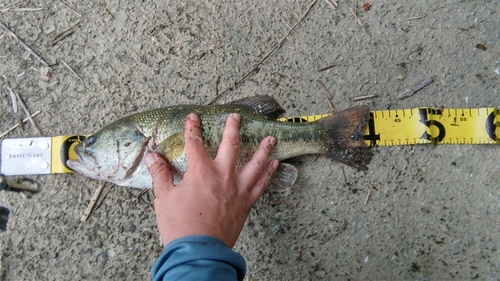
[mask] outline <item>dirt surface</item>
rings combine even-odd
[[[301,157],[293,161],[300,171],[297,183],[288,193],[266,193],[254,208],[235,248],[247,259],[247,280],[497,280],[500,275],[500,173],[498,166],[499,146],[447,145],[420,145],[416,146],[373,148],[374,158],[365,174],[345,166],[347,185],[343,187],[340,165],[322,157],[313,163],[314,156]],[[4,1],[0,6],[0,20],[53,68],[49,79],[38,59],[31,55],[9,34],[0,29],[0,128],[3,132],[24,114],[14,114],[5,85],[20,94],[31,111],[40,110],[41,114],[35,118],[44,136],[92,133],[104,125],[131,113],[176,104],[201,104],[214,97],[216,81],[220,77],[219,89],[225,89],[247,72],[278,43],[309,5],[308,1],[121,1]],[[351,96],[378,93],[378,98],[362,102],[373,110],[410,108],[423,106],[455,108],[489,106],[499,108],[500,62],[500,7],[497,1],[373,1],[370,11],[363,11],[359,2],[357,13],[371,35],[371,39],[359,26],[343,0],[334,11],[325,1],[318,1],[285,42],[246,80],[222,98],[221,102],[258,94],[272,95],[283,105],[289,116],[329,112],[330,108],[315,80],[320,80],[332,94],[335,106],[341,110],[359,103],[348,101]],[[79,220],[99,183],[75,174],[32,176],[43,186],[43,192],[28,200],[15,193],[0,192],[0,205],[12,210],[7,232],[0,233],[0,280],[148,280],[151,266],[161,251],[154,215],[150,208],[151,192],[136,200],[139,190],[115,186],[86,223]],[[400,101],[396,96],[428,76],[436,81],[411,97]],[[13,131],[3,138],[37,137],[36,131],[29,124]],[[73,33],[53,46],[53,38],[72,27]],[[42,8],[38,11],[21,11],[7,8]],[[403,76],[396,66],[402,63],[407,67]],[[325,71],[317,70],[333,64],[337,65]]]

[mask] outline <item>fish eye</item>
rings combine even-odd
[[[85,141],[85,144],[87,147],[92,145],[96,142],[96,138],[93,136],[88,137]]]

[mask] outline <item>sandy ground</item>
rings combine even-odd
[[[342,185],[340,165],[323,158],[313,162],[314,156],[300,157],[294,161],[299,170],[299,178],[293,189],[285,194],[266,193],[253,210],[235,248],[247,258],[248,280],[500,280],[500,173],[498,165],[499,146],[448,145],[374,148],[375,156],[366,174],[346,167],[347,186]],[[36,119],[44,136],[92,133],[105,124],[134,112],[171,105],[204,103],[215,95],[216,79],[220,77],[220,90],[231,85],[254,66],[287,32],[311,2],[305,1],[127,1],[4,1],[0,5],[0,20],[54,68],[49,79],[40,74],[41,64],[4,31],[0,31],[0,83],[2,87],[0,102],[0,127],[2,131],[16,123],[10,100],[3,86],[8,86],[23,96],[30,110],[43,111]],[[336,11],[320,0],[282,46],[261,65],[258,70],[221,100],[230,100],[256,94],[272,94],[286,109],[289,116],[329,112],[329,106],[315,80],[320,80],[333,95],[336,108],[341,109],[356,105],[348,97],[376,92],[380,98],[362,102],[374,110],[420,107],[500,107],[498,88],[500,84],[500,7],[497,1],[373,1],[371,10],[364,12],[359,2],[358,15],[372,36],[371,40],[355,21],[344,0],[339,0]],[[43,192],[28,200],[15,193],[0,192],[0,205],[12,210],[7,232],[0,233],[0,280],[148,280],[151,266],[161,251],[154,215],[149,206],[153,197],[148,193],[137,203],[135,198],[140,190],[115,186],[86,222],[79,221],[98,183],[77,174],[33,176],[43,186]],[[436,82],[409,98],[399,101],[396,96],[417,82],[432,75]],[[38,136],[30,125],[9,134],[5,138]],[[53,46],[54,37],[73,26],[74,33]],[[41,11],[5,11],[12,4],[19,8],[41,8]],[[406,63],[406,76],[401,80],[396,65]],[[333,64],[337,66],[321,72],[317,69]]]

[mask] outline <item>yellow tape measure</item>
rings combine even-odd
[[[423,108],[371,111],[367,128],[364,138],[368,146],[383,146],[429,144],[500,144],[500,110],[493,108],[447,109]],[[75,135],[71,136],[60,136],[43,138],[5,139],[1,141],[0,173],[11,175],[46,174],[73,172],[66,165],[67,159],[76,159],[73,150],[74,146],[85,139],[86,135]],[[330,114],[320,114],[304,116],[279,118],[278,121],[291,122],[313,122]]]
[[[432,143],[439,144],[500,144],[500,110],[493,108],[445,109],[424,108],[416,108],[412,109],[370,111],[370,118],[364,138],[368,146],[386,146],[403,145],[426,144]],[[330,114],[322,114],[320,115],[313,115],[296,117],[280,118],[279,121],[298,122],[308,122],[315,121]]]

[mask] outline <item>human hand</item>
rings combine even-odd
[[[188,168],[182,180],[177,186],[173,185],[172,175],[169,169],[169,164],[159,154],[151,153],[145,156],[144,161],[152,176],[155,198],[154,203],[158,226],[163,245],[167,245],[171,241],[178,238],[191,235],[205,235],[217,238],[224,242],[230,249],[234,246],[250,211],[253,206],[263,193],[278,165],[278,160],[267,160],[276,142],[275,138],[271,136],[264,138],[251,160],[238,170],[236,168],[240,142],[239,128],[240,124],[240,118],[238,114],[231,114],[227,119],[222,141],[216,156],[213,160],[209,158],[202,140],[200,130],[200,120],[197,115],[191,113],[186,120],[184,137]]]

